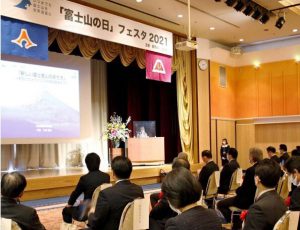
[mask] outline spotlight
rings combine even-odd
[[[281,18],[280,16],[276,22],[275,26],[279,29],[281,29],[285,22],[285,19],[282,15]]]
[[[240,0],[238,2],[234,7],[236,10],[236,11],[240,11],[244,8],[245,4]]]
[[[251,14],[253,11],[254,10],[252,6],[250,5],[251,4],[247,5],[246,9],[242,12],[247,16],[251,15]]]
[[[236,1],[237,0],[226,0],[225,2],[227,5],[228,6],[232,7]]]
[[[257,9],[256,9],[252,16],[253,19],[258,20],[261,16],[261,12]]]
[[[260,21],[262,24],[266,24],[267,22],[267,20],[268,22],[270,18],[268,14],[266,13],[264,14],[263,15],[260,19]]]

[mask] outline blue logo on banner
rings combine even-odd
[[[18,56],[28,57],[36,59],[44,60],[48,60],[48,28],[44,26],[39,25],[25,22],[5,17],[1,17],[1,53],[6,54]]]
[[[20,3],[15,6],[16,7],[23,9],[27,9],[31,4],[31,1],[29,0],[22,0]]]

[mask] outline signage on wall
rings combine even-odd
[[[163,30],[121,17],[95,9],[72,2],[64,0],[10,0],[8,1],[1,1],[1,6],[2,8],[1,15],[42,25],[57,29],[84,35],[100,39],[122,44],[152,51],[172,56],[173,54],[173,33]]]

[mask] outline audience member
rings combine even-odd
[[[179,159],[183,159],[187,161],[188,161],[188,154],[184,152],[180,152],[179,154],[178,152],[178,157]]]
[[[276,148],[272,146],[270,146],[266,148],[269,159],[273,160],[279,164],[280,164],[280,160],[278,156],[276,154]]]
[[[129,179],[132,171],[132,163],[128,158],[120,156],[116,156],[112,161],[112,166],[113,176],[116,180],[115,185],[106,189],[102,190],[99,195],[96,206],[95,213],[90,214],[88,218],[88,226],[92,229],[113,230],[117,230],[119,225],[120,220],[123,210],[128,203],[138,198],[143,198],[144,196],[143,191],[141,187],[135,184],[131,183]]]
[[[190,171],[182,167],[170,171],[166,177],[162,185],[162,190],[166,197],[172,209],[179,214],[178,216],[171,218],[167,220],[165,228],[166,230],[177,229],[188,229],[201,230],[212,229],[216,230],[218,229],[222,229],[221,222],[215,211],[211,209],[206,209],[196,204],[201,196],[201,187],[200,185]]]
[[[214,172],[219,170],[219,168],[217,164],[212,160],[212,156],[211,151],[207,150],[203,150],[201,154],[203,162],[205,163],[205,165],[201,170],[199,174],[199,182],[203,190],[203,194],[207,193],[206,192],[207,185],[209,178]]]
[[[300,157],[293,157],[289,159],[288,159],[285,164],[284,167],[287,171],[291,179],[292,184],[297,187],[292,191],[289,209],[293,211],[300,211]]]
[[[228,163],[227,157],[227,153],[229,152],[230,147],[226,138],[225,138],[223,140],[222,138],[222,143],[221,145],[220,152],[222,164],[223,167],[226,163]]]
[[[234,148],[230,148],[227,154],[227,158],[229,162],[230,163],[225,164],[222,169],[220,175],[220,185],[218,189],[218,193],[222,194],[226,194],[228,193],[230,184],[231,178],[234,172],[240,167],[237,161],[238,151]]]
[[[274,161],[269,159],[263,159],[257,166],[255,170],[255,183],[257,187],[257,195],[255,199],[255,203],[250,207],[246,216],[244,227],[243,230],[262,229],[268,229],[272,230],[277,221],[284,215],[287,209],[282,198],[278,194],[275,190],[281,175],[281,169],[279,165]]]
[[[154,225],[153,221],[150,221],[150,229],[154,230],[155,229],[164,229],[165,223],[168,219],[177,215],[177,213],[173,211],[170,207],[168,202],[163,192],[160,192],[158,196],[159,198],[158,202],[155,204],[150,213],[150,218],[156,222]],[[187,169],[190,170],[190,166],[189,162],[184,159],[182,159],[176,158],[172,165],[172,170],[182,167]]]
[[[44,230],[45,228],[41,223],[37,214],[36,210],[30,207],[22,205],[19,200],[22,196],[25,188],[27,184],[25,177],[21,174],[16,172],[6,173],[2,176],[1,183],[1,217],[4,218],[11,219],[19,225],[22,230]]]
[[[296,156],[300,157],[300,150],[296,149],[294,149],[293,151],[292,149],[291,156]]]
[[[74,191],[72,192],[67,205],[62,212],[64,222],[68,223],[72,223],[72,219],[80,221],[85,221],[87,218],[87,213],[92,196],[95,189],[102,184],[110,182],[110,176],[106,173],[100,171],[99,168],[101,160],[99,156],[95,153],[90,153],[86,155],[85,162],[87,167],[89,171],[87,174],[80,177],[79,181]],[[84,196],[84,200],[77,206],[73,206],[78,198],[83,192]]]
[[[253,204],[256,191],[256,186],[254,181],[255,169],[257,167],[257,163],[261,161],[263,157],[263,153],[261,149],[257,148],[250,148],[249,153],[249,159],[252,166],[246,170],[242,185],[236,190],[236,196],[222,200],[221,201],[217,203],[217,207],[221,212],[227,221],[228,222],[230,222],[231,218],[231,210],[228,208],[232,206],[239,208],[240,209],[247,209]]]
[[[281,144],[279,145],[280,157],[279,157],[281,165],[284,165],[287,159],[291,158],[290,157],[287,151],[287,146],[285,144]]]

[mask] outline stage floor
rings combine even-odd
[[[22,200],[31,200],[49,198],[64,196],[70,195],[79,180],[79,178],[88,171],[84,168],[70,168],[66,169],[49,169],[29,170],[20,172],[27,178],[27,186],[23,195]],[[141,185],[153,184],[161,182],[161,171],[169,172],[171,169],[171,164],[163,164],[165,165],[149,166],[134,166],[133,169],[130,180],[134,183]],[[201,164],[192,164],[191,167],[192,172],[195,173],[201,168]],[[110,169],[109,168],[108,172],[111,178],[111,182],[114,183],[115,182]]]

